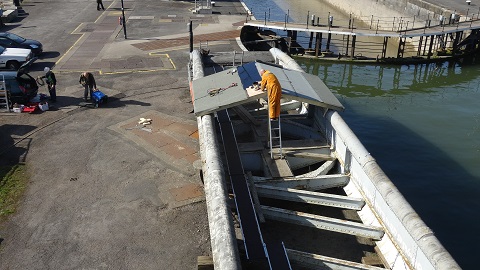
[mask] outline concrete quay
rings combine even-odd
[[[26,165],[30,177],[28,187],[14,214],[2,222],[0,228],[0,269],[197,269],[197,257],[211,255],[205,199],[199,172],[193,165],[199,156],[197,127],[190,100],[187,66],[189,59],[188,23],[192,20],[195,47],[208,42],[208,47],[216,51],[240,51],[236,41],[240,24],[246,16],[243,7],[238,1],[216,1],[215,14],[193,14],[194,2],[143,0],[123,1],[127,24],[127,39],[118,23],[121,13],[121,0],[103,1],[106,11],[97,11],[95,2],[73,1],[59,2],[51,0],[39,2],[25,0],[22,4],[25,15],[5,24],[1,29],[43,42],[45,54],[30,67],[30,74],[35,77],[42,74],[45,66],[52,68],[57,78],[57,103],[51,104],[51,110],[34,114],[0,113],[0,165],[22,163]],[[98,88],[109,96],[109,102],[95,109],[82,103],[84,90],[78,81],[82,71],[89,71],[94,74]],[[151,125],[143,127],[137,123],[141,117],[153,119]],[[43,85],[39,92],[49,93]]]

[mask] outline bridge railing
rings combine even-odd
[[[340,18],[335,18],[330,12],[326,13],[324,12],[319,15],[312,12],[306,12],[304,21],[292,20],[288,11],[284,15],[282,20],[274,20],[269,8],[269,10],[259,14],[255,14],[256,21],[264,21],[264,24],[281,22],[286,25],[290,23],[300,24],[304,24],[306,28],[318,26],[336,28],[342,28],[362,30],[372,30],[383,31],[402,32],[441,26],[458,26],[480,21],[480,12],[471,14],[467,13],[464,17],[458,14],[450,14],[450,16],[438,15],[429,15],[425,18],[424,16],[398,17],[384,17],[372,15],[370,16],[357,16],[350,14],[348,19]],[[250,11],[247,17],[246,21],[251,20],[254,13]],[[275,18],[282,17],[275,13]]]

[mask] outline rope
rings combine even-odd
[[[238,85],[237,83],[232,83],[232,84],[226,87],[222,88],[214,88],[207,90],[207,92],[210,96],[214,96],[225,90]]]

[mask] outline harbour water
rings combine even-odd
[[[338,63],[327,63],[314,60],[296,59],[306,72],[318,75],[342,102],[346,109],[341,115],[405,197],[463,269],[478,269],[477,256],[480,234],[477,233],[480,228],[480,156],[480,107],[477,103],[480,99],[480,60],[469,59],[468,63],[464,62],[410,66],[384,66]],[[288,12],[291,21],[306,20],[307,12],[328,12],[330,7],[319,0],[271,0],[265,1],[243,0],[257,18],[261,19],[268,10],[271,17],[282,21]],[[332,11],[333,16],[349,16]]]

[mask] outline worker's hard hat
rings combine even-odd
[[[50,71],[50,68],[49,67],[45,67],[44,70],[45,74],[46,73]]]

